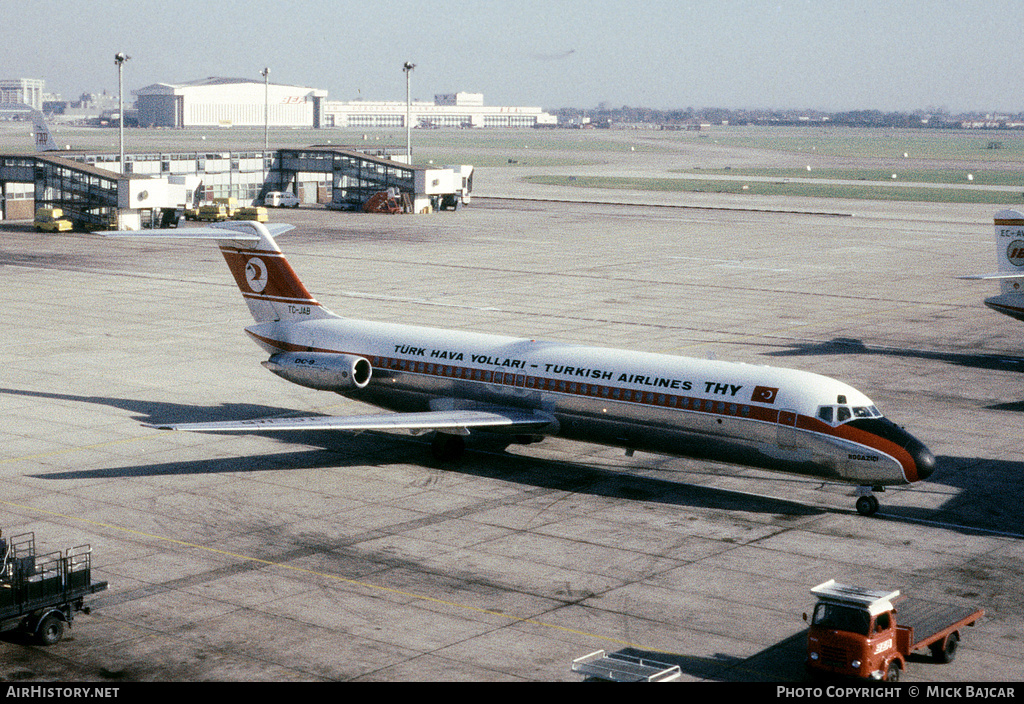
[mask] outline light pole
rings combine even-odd
[[[115,61],[118,71],[119,99],[119,109],[118,113],[119,129],[119,154],[121,175],[125,173],[124,135],[123,94],[123,77],[122,73],[123,63],[131,58],[122,52],[118,52],[115,56]]]
[[[269,146],[269,68],[265,67],[261,72],[261,74],[265,80],[265,145],[264,143],[265,153]],[[266,154],[264,154],[264,159],[266,159]]]
[[[408,164],[412,166],[411,145],[411,101],[410,78],[412,71],[416,65],[408,61],[403,64],[403,70],[406,74],[407,94],[406,126],[407,136],[407,144],[406,155]]]

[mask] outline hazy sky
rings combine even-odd
[[[1017,0],[651,0],[637,2],[546,0],[429,0],[333,1],[275,0],[0,0],[0,78],[43,77],[48,90],[73,99],[83,92],[118,91],[114,54],[121,50],[132,57],[125,67],[125,92],[157,82],[184,82],[210,76],[260,78],[260,69],[270,66],[271,81],[327,89],[329,99],[405,100],[404,60],[414,61],[413,98],[431,100],[436,92],[483,92],[487,105],[529,105],[547,108],[608,106],[851,109],[905,110],[924,109],[1024,111],[1024,2]]]

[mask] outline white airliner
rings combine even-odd
[[[346,319],[327,310],[308,292],[273,239],[293,225],[228,222],[195,228],[102,233],[106,235],[215,239],[256,322],[244,331],[271,355],[263,365],[278,376],[303,386],[343,394],[394,413],[332,417],[296,417],[151,426],[163,429],[216,432],[401,429],[416,433],[434,431],[433,450],[438,459],[454,459],[464,450],[464,437],[475,431],[501,435],[507,443],[528,443],[554,436],[638,450],[738,464],[858,485],[857,511],[867,516],[877,512],[878,502],[872,491],[925,479],[934,471],[935,458],[925,445],[882,416],[868,397],[845,383],[803,371],[379,322]]]
[[[994,273],[959,277],[964,279],[985,280],[1000,280],[1001,291],[999,295],[986,298],[984,303],[994,310],[1020,320],[1024,320],[1024,290],[1021,285],[1024,280],[1024,214],[1010,209],[997,212],[994,217],[996,254],[999,271]]]

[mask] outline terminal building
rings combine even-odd
[[[44,81],[41,79],[23,78],[15,79],[0,79],[0,108],[7,106],[15,106],[19,108],[27,106],[35,110],[42,110],[43,104]]]
[[[539,107],[502,107],[484,106],[483,94],[458,92],[454,94],[436,94],[433,102],[412,101],[409,109],[412,127],[425,128],[457,127],[462,128],[525,128],[557,126],[557,117],[545,112]],[[387,128],[405,127],[407,106],[404,101],[332,101],[324,103],[320,127]]]
[[[117,154],[56,151],[26,154],[0,154],[0,219],[31,219],[37,208],[60,208],[78,229],[89,230],[109,228],[134,229],[157,226],[167,212],[217,199],[233,199],[238,206],[262,204],[270,191],[291,191],[304,203],[318,203],[337,210],[359,210],[378,193],[392,191],[407,212],[420,213],[470,202],[472,186],[472,166],[442,167],[408,165],[390,157],[405,152],[401,147],[374,147],[312,146],[265,151],[165,152],[126,154],[123,171]]]

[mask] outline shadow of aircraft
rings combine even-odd
[[[47,473],[36,476],[50,480],[269,471],[277,470],[418,464],[483,478],[515,482],[534,487],[642,502],[792,516],[854,512],[850,510],[817,507],[794,501],[664,479],[640,476],[629,472],[629,467],[609,468],[578,462],[491,452],[470,452],[457,464],[439,464],[432,458],[426,438],[380,432],[342,433],[331,431],[283,431],[258,434],[288,445],[300,445],[311,449],[231,458],[217,458]],[[874,520],[941,523],[964,533],[995,533],[1024,536],[1024,462],[983,458],[940,456],[930,483],[942,484],[959,490],[938,509],[887,505],[882,494],[883,509]],[[100,396],[84,396],[0,388],[0,393],[104,405],[132,412],[138,422],[161,423],[267,417],[297,413],[292,409],[255,404],[222,404],[213,408]]]
[[[795,356],[831,356],[845,354],[879,355],[940,361],[949,364],[993,371],[1024,372],[1024,357],[1015,357],[1010,355],[950,352],[865,345],[862,340],[851,338],[834,338],[829,341],[817,343],[792,343],[790,349],[767,352],[766,356],[782,357]]]
[[[792,501],[633,475],[627,472],[574,462],[491,452],[468,452],[461,462],[438,464],[430,454],[428,440],[422,437],[369,431],[357,434],[328,431],[279,431],[257,433],[285,444],[308,446],[312,449],[242,457],[205,459],[94,469],[51,472],[34,476],[50,480],[180,475],[377,465],[416,464],[436,467],[470,476],[515,482],[535,487],[645,502],[784,515],[818,515],[829,511]],[[103,405],[131,412],[139,423],[162,423],[255,418],[292,414],[295,410],[256,404],[226,404],[204,408],[164,402],[141,401],[103,396],[83,396],[0,388],[0,393]]]
[[[679,667],[682,675],[705,680],[728,682],[797,682],[808,680],[804,665],[806,650],[807,628],[746,658],[719,653],[708,657],[650,651],[628,647],[615,652],[634,658],[640,658]]]

